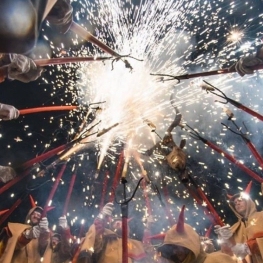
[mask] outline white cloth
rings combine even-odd
[[[37,66],[33,60],[23,55],[19,54],[10,54],[10,58],[11,62],[8,66],[8,78],[11,79],[15,79],[25,83],[36,80],[38,78],[39,78],[43,70],[43,68],[37,67]]]
[[[254,71],[253,70],[251,67],[258,65],[263,64],[263,61],[259,58],[253,55],[251,55],[243,57],[237,61],[234,65],[236,71],[240,76],[244,76],[246,74],[253,74]]]
[[[60,226],[64,229],[68,228],[68,226],[66,216],[63,216],[59,218],[59,226]]]
[[[222,241],[226,241],[232,237],[233,233],[232,233],[229,225],[226,225],[222,227],[219,225],[215,225],[214,227],[214,231]]]
[[[247,244],[243,243],[237,243],[236,245],[231,248],[232,252],[236,255],[236,257],[243,259],[244,258],[248,255],[251,254],[250,250]]]
[[[12,167],[8,166],[1,166],[0,164],[0,182],[1,180],[4,184],[5,183],[15,178],[16,177],[16,173],[14,169]]]
[[[35,226],[33,227],[25,230],[24,235],[27,239],[35,239],[39,238],[40,234],[41,231],[39,226]]]
[[[3,104],[0,103],[0,119],[4,120],[8,120],[15,119],[19,117],[19,112],[15,107],[11,105]]]
[[[48,223],[48,221],[46,217],[44,217],[40,220],[39,225],[40,228],[42,234],[44,232],[49,232]]]
[[[104,206],[102,210],[97,217],[101,219],[104,219],[106,215],[107,216],[111,216],[114,208],[114,204],[110,202],[108,203]]]

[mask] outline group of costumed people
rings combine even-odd
[[[43,209],[38,206],[33,207],[28,214],[24,224],[9,222],[0,234],[0,263],[15,263],[37,263],[42,262],[49,263],[105,263],[138,262],[145,263],[152,262],[163,263],[167,262],[178,263],[263,263],[263,235],[262,226],[263,212],[257,212],[255,203],[249,198],[250,183],[245,191],[230,197],[230,206],[237,218],[237,222],[231,226],[227,225],[223,226],[215,225],[214,230],[217,235],[221,250],[216,251],[211,239],[203,239],[190,225],[185,223],[184,214],[185,206],[183,206],[176,222],[166,233],[150,236],[145,228],[143,240],[127,239],[127,259],[123,260],[123,237],[122,218],[113,217],[114,203],[107,203],[97,216],[85,235],[80,241],[72,236],[65,216],[59,217],[56,231],[49,230],[47,217],[43,217]],[[158,246],[152,241],[158,238]]]
[[[43,216],[43,209],[37,206],[33,207],[29,212],[24,223],[9,223],[0,232],[0,263],[64,263],[68,262],[79,263],[123,263],[122,225],[122,219],[112,217],[114,205],[108,202],[96,218],[84,237],[79,242],[72,236],[65,216],[58,218],[58,226],[55,232],[49,229],[47,216]],[[216,252],[210,240],[203,240],[192,227],[184,222],[184,207],[183,207],[176,223],[163,235],[158,236],[162,239],[160,246],[153,246],[152,241],[155,237],[146,237],[141,241],[129,238],[127,242],[128,252],[128,263],[135,262],[209,263],[230,263],[234,262],[253,263],[263,263],[263,212],[257,212],[255,204],[246,191],[230,198],[230,207],[239,220],[232,226],[215,226],[215,232],[218,236],[222,249]],[[38,79],[41,75],[43,68],[37,66],[31,56],[31,52],[36,43],[41,25],[45,19],[61,33],[66,33],[72,22],[73,10],[69,0],[1,0],[0,5],[0,75],[5,76],[1,81],[6,79],[22,81],[26,83]],[[185,142],[181,142],[180,148],[173,142],[171,134],[168,134],[161,143],[171,149],[171,153],[167,153],[166,161],[173,169],[185,172],[185,162],[186,155],[181,151]],[[253,73],[252,67],[263,63],[263,48],[259,48],[256,54],[244,57],[234,64],[235,70],[242,76]],[[0,103],[0,120],[11,120],[19,117],[19,112],[14,106]],[[5,183],[11,180],[16,176],[13,168],[5,166],[0,166],[0,180]],[[10,12],[26,14],[21,21],[11,16],[7,16]],[[178,151],[184,161],[180,163],[175,162]]]

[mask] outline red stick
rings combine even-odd
[[[72,63],[82,62],[89,61],[91,62],[96,61],[102,61],[108,59],[110,59],[110,57],[61,57],[63,58],[58,58],[42,59],[34,60],[35,64],[38,66],[44,67],[45,66],[61,64]]]
[[[216,222],[221,226],[225,225],[224,224],[216,211],[206,196],[203,192],[200,187],[197,187],[197,190],[198,192],[205,202],[207,204],[208,208],[214,217]]]
[[[263,121],[263,116],[260,114],[256,112],[242,104],[232,99],[228,98],[227,97],[227,101],[238,108],[257,118],[262,121]]]
[[[204,143],[208,145],[208,146],[216,151],[221,154],[233,163],[240,168],[257,181],[261,183],[263,182],[263,178],[262,178],[254,172],[244,165],[237,160],[232,156],[226,152],[225,152],[221,149],[209,141],[199,137]]]
[[[45,205],[42,213],[42,217],[45,217],[49,206],[50,201],[52,200],[56,191],[61,178],[62,178],[64,172],[66,168],[66,164],[67,166],[66,162],[61,168],[61,169],[58,175],[55,180],[55,182],[52,188]]]
[[[34,113],[44,112],[51,111],[64,111],[62,110],[68,111],[73,110],[78,108],[78,106],[44,106],[46,107],[41,107],[26,109],[19,110],[20,115],[24,115]]]
[[[100,202],[100,209],[101,211],[104,205],[105,198],[106,192],[107,187],[109,178],[109,174],[108,170],[105,174],[104,181],[103,180],[103,185],[102,194]]]
[[[187,184],[184,184],[191,196],[193,196],[197,203],[199,205],[203,208],[206,215],[213,224],[213,225],[217,224],[221,224],[220,223],[216,221],[216,219],[212,213],[205,207],[202,206],[202,202],[205,200],[201,199],[200,198]],[[221,223],[221,220],[220,221]]]
[[[231,73],[236,72],[235,68],[234,68],[230,70],[227,68],[225,69],[221,69],[212,71],[204,72],[189,74],[188,74],[177,76],[162,74],[150,74],[152,75],[161,76],[165,76],[180,80],[193,78],[200,77],[215,75],[218,75]],[[258,70],[263,69],[263,64],[259,65],[258,65],[251,67],[249,67],[253,70]]]
[[[67,148],[68,144],[63,144],[65,145],[62,145],[45,153],[34,158],[28,161],[21,165],[21,168],[25,169],[30,167],[34,164],[49,158],[53,156],[58,153]]]
[[[168,218],[170,226],[173,226],[176,222],[175,220],[172,216],[170,211],[168,199],[169,197],[169,193],[167,187],[168,186],[163,186],[164,198],[165,196],[166,203],[165,207],[166,213],[166,215]]]
[[[128,223],[127,218],[126,216],[122,216],[122,246],[123,250],[122,255],[122,263],[128,263]]]
[[[147,183],[146,185],[146,180],[144,179],[142,183],[144,196],[145,197],[145,201],[147,210],[147,212],[149,215],[150,217],[152,214],[151,205],[149,196],[147,192],[146,193],[146,189]]]
[[[20,176],[19,174],[17,177],[10,181],[0,188],[0,194],[1,194],[7,190],[15,184],[23,179],[28,175],[29,175],[30,170],[28,170],[24,171]]]
[[[85,222],[82,223],[81,221],[81,225],[79,233],[79,238],[82,238],[83,230],[84,230],[84,226]]]
[[[213,149],[220,153],[223,153],[224,156],[240,168],[248,174],[253,178],[259,182],[262,183],[263,181],[263,179],[247,167],[234,158],[234,157],[220,149],[220,148],[208,141],[206,144]]]
[[[256,149],[255,147],[250,140],[248,140],[244,139],[247,141],[246,144],[252,153],[253,155],[259,163],[261,168],[263,169],[263,159],[262,157]]]
[[[112,49],[98,39],[85,29],[76,23],[74,22],[72,22],[70,29],[72,31],[78,35],[82,38],[96,45],[101,49],[107,53],[115,57],[119,57],[121,56]]]
[[[121,175],[121,171],[123,166],[124,158],[124,152],[123,150],[121,154],[120,154],[116,170],[113,183],[112,186],[113,189],[115,189],[119,181]],[[111,193],[113,194],[111,194],[109,202],[113,202],[114,200],[114,192]]]
[[[2,225],[5,221],[13,212],[17,207],[21,204],[22,200],[20,197],[12,206],[9,210],[9,211],[4,214],[0,219],[0,225]]]
[[[70,184],[66,198],[66,199],[63,210],[63,215],[66,215],[67,214],[68,206],[71,196],[72,192],[76,177],[76,171],[75,171],[72,176],[71,179]]]

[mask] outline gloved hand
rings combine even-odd
[[[59,226],[60,226],[64,229],[68,228],[68,226],[66,216],[63,216],[59,218]]]
[[[51,24],[58,28],[59,32],[65,34],[69,29],[73,20],[73,9],[71,5],[69,0],[57,0],[56,4],[54,6],[50,12],[47,17],[47,19],[50,23]]]
[[[48,223],[48,221],[46,217],[44,217],[40,220],[39,224],[39,228],[40,226],[41,233],[48,232],[49,232]]]
[[[41,231],[39,226],[33,226],[32,228],[28,229],[27,229],[23,232],[24,236],[28,239],[35,239],[39,238],[40,234]]]
[[[107,216],[111,216],[114,208],[114,204],[110,202],[108,203],[104,206],[102,210],[97,217],[101,219],[103,219]]]
[[[229,225],[226,225],[222,227],[219,225],[215,225],[214,227],[214,231],[222,241],[226,241],[232,237],[233,233],[232,233]]]
[[[8,120],[15,119],[19,117],[19,111],[13,106],[5,104],[1,104],[0,102],[0,119],[4,120]]]
[[[229,70],[232,70],[234,68],[239,75],[243,77],[246,74],[253,74],[254,70],[250,68],[252,67],[261,64],[263,64],[263,60],[253,55],[249,55],[251,56],[247,56],[243,57],[229,68]]]
[[[10,57],[11,62],[8,66],[8,77],[11,79],[15,79],[20,81],[26,83],[33,81],[40,77],[41,74],[44,69],[40,67],[36,66],[35,62],[31,59],[23,55],[19,54],[11,54]]]
[[[0,164],[0,181],[4,183],[5,183],[15,178],[16,177],[16,173],[15,171],[12,167],[6,166],[1,166]]]
[[[236,257],[243,259],[244,258],[249,254],[251,254],[250,250],[247,244],[243,243],[237,243],[236,245],[231,248],[232,252],[236,255]]]

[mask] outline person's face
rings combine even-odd
[[[60,242],[59,238],[55,236],[53,237],[52,237],[51,241],[52,249],[55,250],[58,246],[58,245]]]
[[[112,224],[112,229],[117,235],[121,236],[122,234],[122,220],[115,220]],[[129,225],[128,227],[128,234],[129,232]]]
[[[172,260],[176,263],[183,262],[186,258],[187,256],[190,252],[190,250],[184,247],[178,246],[173,246],[172,250],[173,248],[171,259]]]
[[[34,211],[30,216],[30,220],[32,225],[37,225],[39,222],[41,218],[41,213],[37,211]]]
[[[117,233],[119,235],[123,234],[122,233],[122,222],[121,220],[117,220],[112,223],[112,227],[113,231]]]
[[[247,204],[246,200],[244,198],[240,197],[238,198],[236,198],[233,203],[234,203],[234,207],[237,212],[241,215],[244,216],[246,212]]]

